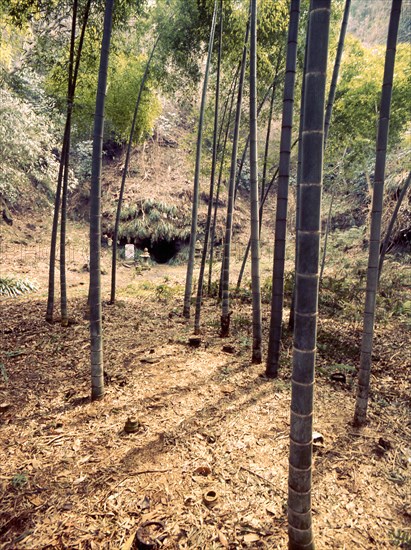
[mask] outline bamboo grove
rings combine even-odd
[[[195,28],[183,28],[184,1],[156,2],[147,7],[139,1],[134,16],[142,36],[147,37],[141,78],[132,100],[134,107],[131,125],[124,140],[126,154],[119,187],[113,237],[110,305],[116,303],[116,275],[119,255],[121,216],[132,148],[141,137],[142,111],[155,86],[173,88],[173,76],[168,76],[165,68],[179,62],[182,73],[198,72],[192,89],[202,97],[195,103],[195,143],[193,183],[186,277],[181,310],[187,332],[200,338],[207,330],[202,323],[203,300],[213,300],[221,341],[232,335],[231,302],[243,283],[242,278],[250,254],[251,332],[250,363],[263,364],[261,376],[275,380],[281,370],[285,316],[284,300],[286,249],[290,224],[295,228],[295,244],[293,301],[290,316],[293,332],[289,456],[288,509],[289,549],[314,549],[312,518],[312,473],[314,393],[319,295],[326,257],[327,235],[323,247],[321,218],[325,164],[336,150],[340,128],[339,86],[345,61],[344,50],[352,0],[282,0],[278,2],[215,0],[198,3],[199,18]],[[58,230],[60,226],[60,286],[62,327],[69,331],[65,246],[71,137],[82,63],[87,64],[90,54],[87,34],[90,24],[98,40],[99,61],[94,118],[90,202],[90,277],[89,296],[91,399],[104,397],[104,336],[102,326],[101,253],[101,189],[106,91],[108,87],[110,57],[113,53],[112,32],[128,18],[131,3],[107,0],[96,8],[91,1],[72,0],[68,17],[71,24],[65,79],[66,118],[61,145],[51,241],[48,297],[46,321],[53,323]],[[374,328],[379,279],[392,228],[391,224],[383,241],[381,226],[393,90],[396,84],[395,66],[402,0],[390,0],[391,11],[386,36],[386,49],[379,105],[375,116],[374,171],[361,352],[358,363],[358,387],[353,424],[358,427],[366,426],[371,376]],[[260,268],[262,220],[267,201],[275,202],[274,232],[272,236],[273,259],[269,319],[263,318]],[[233,233],[239,194],[248,196],[249,240],[237,286],[233,285]],[[206,225],[199,230],[198,212],[203,180],[209,182]],[[216,219],[224,225],[221,259],[216,259]],[[409,188],[410,175],[403,181],[394,219]],[[290,220],[289,195],[297,198],[294,217]],[[355,154],[346,143],[341,164]],[[273,130],[278,133],[278,151],[271,151]],[[249,171],[246,191],[243,183],[246,166]],[[219,198],[223,190],[227,196],[222,207]],[[192,56],[202,60],[195,68]],[[200,240],[200,260],[196,262]],[[274,166],[268,159],[276,157]],[[333,188],[332,197],[340,192]]]

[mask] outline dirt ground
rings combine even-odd
[[[218,335],[220,313],[213,298],[204,299],[202,344],[196,350],[187,344],[193,326],[181,317],[185,266],[157,265],[140,273],[120,265],[118,304],[103,307],[106,395],[101,401],[90,402],[89,329],[85,317],[88,274],[83,268],[87,256],[80,247],[86,236],[80,226],[72,228],[73,253],[69,260],[70,327],[62,328],[57,321],[51,325],[44,321],[47,284],[47,253],[39,222],[27,228],[26,244],[13,243],[14,249],[3,249],[1,272],[36,278],[38,292],[15,299],[1,299],[0,445],[3,451],[0,467],[0,549],[129,549],[137,546],[136,531],[146,521],[157,521],[161,549],[287,548],[286,508],[292,336],[285,333],[281,377],[273,381],[263,377],[264,366],[251,365],[250,304],[232,302],[232,337],[224,342]],[[318,365],[314,425],[323,438],[314,446],[313,517],[317,549],[411,548],[411,480],[410,359],[409,336],[406,326],[393,319],[377,328],[373,361],[372,390],[368,426],[359,432],[351,426],[355,397],[355,367],[359,361],[360,328],[338,318],[320,316]],[[135,433],[125,433],[126,420],[135,421]],[[263,313],[266,340],[269,311],[266,304]],[[104,252],[103,267],[108,271],[109,251]],[[110,275],[103,275],[106,299]]]

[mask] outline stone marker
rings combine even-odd
[[[134,261],[135,251],[135,249],[134,244],[126,244],[125,247],[125,260],[129,260]]]

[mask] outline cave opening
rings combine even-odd
[[[177,239],[167,240],[163,240],[157,241],[152,243],[150,239],[145,239],[136,243],[136,248],[143,250],[147,248],[150,254],[152,260],[159,264],[163,264],[167,263],[174,258],[187,243],[186,241],[181,240]]]
[[[151,260],[157,263],[162,264],[167,263],[175,257],[184,247],[188,245],[189,240],[174,239],[168,240],[162,240],[153,242],[149,239],[134,240],[135,248],[142,252],[146,247],[150,254]],[[124,239],[120,239],[120,246],[124,247],[128,240]]]
[[[174,240],[169,241],[163,240],[151,244],[147,246],[151,255],[152,260],[158,263],[163,264],[168,262],[175,257],[181,248],[181,242]]]

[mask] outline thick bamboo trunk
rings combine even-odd
[[[378,289],[379,257],[380,250],[381,230],[386,157],[388,138],[392,91],[398,30],[402,0],[392,0],[392,5],[388,33],[383,82],[377,138],[375,171],[373,191],[368,264],[362,340],[357,395],[354,417],[354,425],[363,426],[366,422],[369,392],[371,366],[377,289]]]
[[[282,124],[280,143],[279,177],[278,184],[275,229],[275,237],[273,270],[270,329],[266,373],[267,377],[276,377],[278,373],[282,327],[282,321],[284,297],[284,276],[287,218],[289,180],[290,174],[290,164],[295,82],[297,54],[298,31],[300,12],[300,0],[292,0],[290,8],[290,14],[286,63],[286,70],[283,101]]]
[[[312,442],[313,414],[313,396],[318,300],[318,282],[323,154],[325,89],[331,0],[312,0],[310,10],[308,46],[305,82],[305,93],[302,138],[302,158],[300,195],[301,199],[298,238],[298,250],[296,276],[296,298],[291,403],[288,508],[288,521],[289,549],[294,550],[301,549],[314,550],[312,526],[311,496]]]
[[[234,81],[233,82],[233,88],[230,93],[232,94],[226,99],[230,99],[230,103],[227,123],[226,125],[223,144],[220,161],[218,180],[214,205],[213,218],[210,233],[210,253],[209,262],[208,285],[208,294],[211,293],[214,251],[214,245],[219,201],[224,165],[228,135],[231,125],[232,114],[235,96],[235,90],[240,68],[241,68],[241,63],[239,63],[239,68]]]
[[[223,19],[222,4],[222,0],[220,0],[220,20],[219,31],[218,54],[217,72],[215,96],[214,126],[213,137],[212,162],[210,181],[208,209],[202,254],[198,279],[195,316],[194,332],[197,336],[200,332],[200,323],[203,288],[205,267],[208,250],[212,212],[212,206],[214,193],[215,175],[217,160],[218,132],[218,122],[220,87],[220,76],[221,62]]]
[[[251,6],[250,61],[250,191],[251,235],[251,269],[252,275],[251,279],[252,299],[252,333],[253,337],[252,352],[252,363],[259,364],[262,360],[262,326],[261,303],[260,264],[260,236],[259,211],[258,174],[257,127],[257,0],[253,0]]]
[[[187,268],[183,312],[183,316],[188,319],[190,316],[191,296],[193,283],[193,279],[195,256],[195,246],[197,238],[197,227],[198,211],[199,193],[202,143],[203,127],[204,117],[206,102],[208,79],[211,62],[211,58],[214,40],[214,35],[216,22],[217,0],[214,1],[214,10],[210,34],[207,59],[201,101],[196,150],[196,158],[193,193],[192,213],[188,263]]]
[[[220,333],[221,337],[228,337],[230,330],[229,291],[230,267],[231,245],[235,191],[237,164],[238,142],[241,114],[241,110],[247,53],[247,46],[249,34],[250,21],[248,21],[246,31],[240,72],[235,119],[229,182],[227,205],[226,227],[223,254],[221,280],[222,307],[221,324],[221,329]]]
[[[101,187],[102,153],[104,126],[104,115],[109,55],[111,37],[114,0],[106,0],[105,9],[103,36],[102,40],[94,122],[90,206],[90,326],[91,348],[91,400],[102,398],[104,394],[103,359],[103,340],[102,317],[101,288],[101,269],[100,265],[101,245]]]

